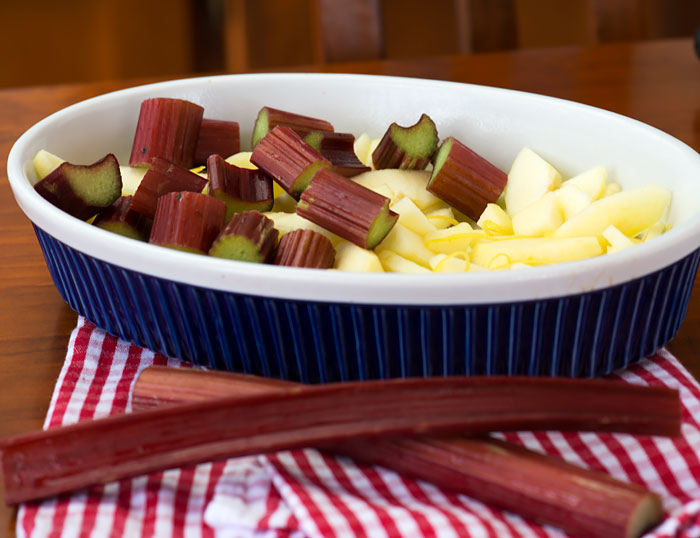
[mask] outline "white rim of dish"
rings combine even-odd
[[[520,91],[433,80],[367,75],[297,73],[292,75],[273,73],[191,78],[138,86],[105,94],[67,107],[45,118],[26,131],[14,144],[9,154],[7,169],[12,190],[20,207],[33,223],[56,239],[85,254],[115,265],[152,276],[201,287],[230,292],[292,300],[371,304],[424,305],[504,303],[552,298],[591,292],[627,282],[668,267],[700,247],[700,211],[656,240],[612,255],[559,264],[509,271],[493,271],[463,274],[428,274],[424,275],[339,272],[280,267],[217,259],[157,247],[118,236],[71,217],[49,203],[36,193],[25,176],[26,152],[37,134],[48,125],[86,105],[97,105],[134,93],[151,93],[176,85],[197,85],[219,79],[252,78],[274,81],[304,78],[369,80],[402,84],[478,88],[482,91],[524,96],[534,100],[545,99],[560,106],[575,107],[623,121],[636,123],[664,143],[673,145],[675,151],[686,152],[688,158],[696,160],[700,178],[700,155],[684,143],[653,127],[617,114],[574,102]]]

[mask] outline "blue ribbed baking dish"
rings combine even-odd
[[[198,78],[138,87],[85,101],[50,116],[26,132],[13,147],[8,162],[8,175],[16,200],[33,223],[49,269],[59,291],[72,308],[111,333],[157,351],[211,367],[310,382],[411,376],[505,374],[592,376],[606,373],[647,356],[671,340],[683,321],[698,267],[700,240],[700,156],[687,146],[658,130],[625,117],[574,103],[521,92],[445,82],[353,75],[270,74]],[[245,138],[261,105],[269,105],[329,119],[340,130],[379,136],[391,121],[407,124],[427,111],[438,124],[441,137],[457,136],[504,170],[522,146],[530,145],[567,175],[603,163],[624,189],[657,181],[673,190],[672,229],[661,237],[616,254],[582,261],[524,270],[455,275],[360,274],[284,268],[218,260],[143,244],[105,232],[64,214],[34,193],[31,159],[42,148],[74,161],[91,162],[110,151],[127,160],[140,100],[153,96],[175,96],[201,103],[210,116],[239,120]]]

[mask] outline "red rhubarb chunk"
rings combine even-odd
[[[192,168],[194,163],[194,155],[197,144],[204,108],[194,103],[180,99],[162,98],[151,98],[142,102],[129,162],[131,166],[142,166],[149,165],[154,157],[160,157],[185,168]]]
[[[153,244],[200,254],[206,254],[223,226],[226,207],[223,202],[205,194],[184,191],[169,193],[159,197],[149,242]]]
[[[302,138],[312,131],[324,131],[333,132],[334,128],[332,124],[324,120],[269,107],[263,107],[259,112],[255,122],[252,139],[252,148],[256,147],[260,140],[266,136],[268,132],[279,126],[288,127],[295,131]]]
[[[335,260],[335,250],[330,240],[322,234],[310,229],[297,229],[283,235],[278,246],[274,263],[277,265],[324,269],[332,268]]]
[[[118,199],[108,208],[98,215],[93,224],[98,227],[114,233],[142,241],[147,241],[150,235],[151,220],[135,211],[131,208],[132,196],[123,196]]]
[[[268,133],[258,144],[253,151],[250,159],[252,163],[269,175],[291,196],[297,200],[308,185],[310,180],[319,168],[330,167],[331,163],[305,141],[291,128],[278,126]]]
[[[210,194],[226,203],[227,207],[226,221],[230,220],[233,214],[252,210],[262,212],[269,211],[274,204],[272,179],[260,169],[253,170],[236,166],[227,162],[219,155],[211,155],[207,161],[207,173],[209,181],[209,190]]]
[[[507,181],[507,175],[491,163],[453,137],[449,137],[442,143],[435,156],[433,170],[426,189],[430,192],[474,220],[478,220],[488,203],[495,203],[503,191]]]
[[[371,170],[371,168],[363,164],[356,155],[354,148],[355,136],[350,133],[339,133],[331,132],[315,131],[308,134],[304,139],[308,143],[324,157],[331,162],[333,171],[346,177],[351,177]]]
[[[246,211],[241,213],[236,213],[221,231],[209,250],[209,255],[226,259],[259,263],[269,263],[273,258],[278,236],[278,231],[274,226],[274,222],[266,216],[256,211]]]
[[[166,193],[183,191],[196,192],[201,192],[208,181],[187,169],[161,158],[156,157],[140,183],[133,197],[131,208],[149,218],[154,218],[158,198]]]
[[[194,155],[194,165],[204,165],[210,155],[216,154],[225,158],[240,152],[240,128],[238,122],[226,121],[209,119],[203,118],[201,124]]]
[[[373,249],[384,239],[398,219],[398,215],[389,209],[390,199],[328,169],[322,168],[316,173],[303,193],[297,206],[297,214],[349,241],[367,249]]]
[[[45,177],[34,186],[37,193],[58,208],[73,216],[82,220],[87,220],[110,206],[121,195],[122,185],[122,179],[118,161],[113,154],[108,154],[102,159],[90,165],[81,165],[64,162]]]

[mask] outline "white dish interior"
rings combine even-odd
[[[93,257],[146,274],[208,288],[255,295],[315,301],[378,304],[479,304],[541,299],[588,292],[624,282],[654,272],[686,256],[700,246],[700,156],[685,144],[650,126],[610,112],[562,100],[526,93],[472,85],[416,79],[354,75],[302,74],[265,74],[194,78],[132,88],[84,101],[51,115],[27,131],[14,145],[8,159],[8,175],[16,200],[28,217],[38,226],[61,241]],[[675,226],[663,236],[621,252],[592,259],[523,270],[460,274],[407,275],[403,274],[368,274],[285,268],[215,259],[153,246],[106,232],[65,214],[41,198],[31,186],[36,179],[30,159],[42,148],[74,162],[90,164],[111,151],[127,165],[141,100],[155,96],[176,97],[193,101],[205,107],[205,117],[240,121],[242,144],[245,150],[259,108],[266,105],[327,119],[340,131],[380,137],[391,122],[412,125],[424,111],[436,121],[440,137],[454,136],[507,172],[518,150],[528,145],[555,166],[565,178],[599,164],[606,166],[610,178],[626,189],[657,181],[673,191],[670,219]]]

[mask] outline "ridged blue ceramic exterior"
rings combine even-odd
[[[537,301],[482,305],[414,306],[341,304],[278,299],[225,292],[178,283],[115,266],[70,248],[36,226],[36,233],[55,284],[66,302],[75,310],[109,332],[152,350],[214,368],[308,382],[437,375],[545,375],[589,377],[607,373],[648,356],[668,342],[675,334],[684,318],[700,258],[700,249],[664,269],[621,285],[587,293]]]

